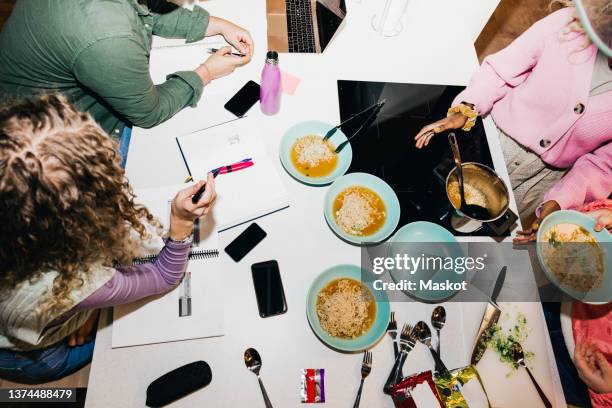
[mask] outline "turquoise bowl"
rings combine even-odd
[[[309,177],[302,174],[295,168],[291,160],[291,150],[296,140],[302,136],[311,135],[316,135],[323,136],[335,125],[319,121],[305,121],[297,124],[286,131],[281,141],[279,151],[281,163],[287,172],[295,179],[303,183],[311,185],[324,185],[329,184],[347,172],[352,160],[352,149],[350,143],[344,147],[342,151],[338,154],[338,162],[335,169],[329,175],[322,177]],[[346,135],[338,128],[329,140],[335,147],[347,140]]]
[[[406,254],[412,257],[420,257],[423,253],[427,256],[458,258],[464,256],[464,252],[454,236],[446,229],[434,223],[422,221],[407,224],[400,228],[389,241],[388,250],[388,256],[393,257],[397,254]],[[464,275],[451,271],[444,270],[436,271],[426,271],[420,270],[413,274],[404,270],[394,270],[389,274],[396,283],[402,280],[411,280],[418,283],[422,280],[430,280],[441,282],[448,280],[453,283],[461,283],[464,279]],[[412,291],[403,291],[409,296],[421,301],[433,303],[448,300],[458,292],[454,290],[431,290],[418,288]]]
[[[585,303],[600,304],[612,301],[612,274],[609,269],[612,264],[612,235],[605,229],[596,233],[593,229],[595,225],[595,220],[589,216],[579,212],[571,210],[562,210],[551,213],[541,223],[538,229],[536,250],[539,262],[547,277],[552,283],[570,296]],[[543,237],[551,227],[563,223],[567,223],[580,225],[588,231],[601,245],[604,255],[604,278],[602,283],[598,289],[592,291],[586,292],[579,291],[564,285],[548,267],[543,257],[542,250]]]
[[[335,350],[347,352],[358,352],[372,348],[385,334],[390,317],[390,306],[388,298],[384,291],[373,290],[367,282],[363,284],[369,288],[377,304],[376,318],[369,331],[361,336],[354,339],[344,339],[331,336],[321,327],[316,310],[317,297],[320,291],[332,281],[341,278],[350,278],[360,282],[362,281],[362,272],[367,275],[368,272],[355,265],[336,265],[324,271],[314,280],[309,289],[307,296],[307,305],[306,310],[309,323],[316,336],[324,343]]]
[[[382,242],[391,235],[399,223],[400,213],[400,205],[397,196],[388,184],[378,177],[365,173],[350,173],[339,178],[331,185],[326,193],[324,201],[324,215],[327,222],[333,232],[341,238],[349,242],[357,244],[372,244]],[[381,198],[385,205],[386,209],[386,218],[385,222],[381,228],[373,234],[368,236],[357,236],[346,233],[339,227],[335,220],[333,213],[333,204],[335,199],[341,192],[347,188],[356,185],[371,189]]]

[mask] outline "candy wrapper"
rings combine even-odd
[[[300,394],[302,403],[325,403],[324,378],[324,369],[301,369],[301,383]]]
[[[436,386],[431,371],[427,371],[422,373],[406,377],[393,387],[391,391],[391,395],[396,408],[438,407],[445,408],[438,394]]]
[[[450,376],[440,376],[435,379],[437,389],[445,407],[450,408],[492,408],[482,380],[475,366],[471,365],[450,371]]]

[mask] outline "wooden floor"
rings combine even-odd
[[[503,48],[533,23],[548,13],[547,7],[550,0],[502,0],[500,4],[475,43],[480,61],[486,56]],[[86,387],[89,374],[89,365],[81,370],[61,380],[45,385],[59,387]],[[0,28],[8,17],[15,0],[0,0]],[[0,379],[0,388],[5,388],[17,385]]]

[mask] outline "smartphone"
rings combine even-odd
[[[252,265],[252,274],[259,311],[260,316],[263,318],[282,314],[287,312],[287,306],[278,264],[275,260],[258,263]]]
[[[244,116],[247,112],[260,98],[260,86],[255,82],[251,80],[246,84],[223,106],[229,111],[238,117]]]
[[[248,227],[229,244],[224,249],[227,254],[236,262],[238,262],[245,256],[260,242],[267,236],[266,232],[255,223],[253,223]]]

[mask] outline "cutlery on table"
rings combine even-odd
[[[355,132],[350,136],[346,140],[336,147],[335,152],[337,154],[341,152],[347,144],[361,132],[365,127],[370,125],[372,121],[376,119],[376,117],[384,105],[385,100],[383,100],[377,104],[377,105],[367,118]]]
[[[392,311],[390,315],[390,319],[386,330],[389,335],[392,339],[394,350],[394,357],[397,358],[399,352],[398,350],[398,346],[396,341],[397,335],[397,324],[394,311]]]
[[[432,325],[436,331],[437,335],[436,351],[440,356],[441,350],[440,352],[441,341],[440,333],[445,323],[446,319],[446,312],[444,306],[438,306],[432,311],[431,321]]]
[[[496,302],[499,294],[503,286],[505,279],[507,268],[507,266],[501,267],[495,282],[493,290],[484,312],[480,327],[477,333],[476,338],[475,345],[474,345],[470,362],[472,365],[476,365],[482,357],[487,347],[487,344],[492,334],[490,328],[497,323],[501,314],[501,310],[499,306]]]
[[[324,141],[329,139],[334,133],[344,125],[349,122],[367,112],[373,109],[378,107],[382,107],[386,101],[387,100],[383,100],[383,101],[378,102],[353,115],[338,125],[330,129],[323,138]]]
[[[525,368],[540,397],[546,408],[552,408],[552,405],[548,398],[535,379],[529,368],[527,366],[524,359],[524,352],[522,347],[519,343],[515,343],[512,348],[513,359],[514,359],[516,363]]]
[[[404,324],[404,325],[400,334],[400,352],[394,363],[392,370],[383,388],[383,392],[387,394],[391,394],[391,388],[401,380],[403,376],[402,373],[402,368],[409,353],[414,347],[416,343],[416,339],[413,328],[410,324]]]
[[[365,379],[369,375],[371,371],[372,361],[372,353],[369,351],[365,351],[362,362],[361,371],[361,379],[359,389],[354,403],[353,408],[358,408],[360,404],[360,400]]]
[[[415,335],[418,341],[428,347],[433,358],[435,363],[435,373],[442,375],[450,375],[448,370],[440,358],[438,354],[431,344],[431,331],[428,325],[423,321],[419,321],[416,325],[414,329]]]
[[[480,205],[472,204],[467,204],[465,198],[464,183],[462,163],[458,144],[455,133],[451,132],[448,136],[449,141],[452,149],[455,165],[457,169],[457,175],[459,184],[460,198],[460,211],[469,217],[479,220],[485,220],[490,218],[488,210]]]
[[[262,361],[260,356],[258,352],[253,348],[248,348],[244,354],[244,359],[246,367],[257,376],[260,387],[263,397],[266,408],[273,408],[259,374],[262,365]]]

